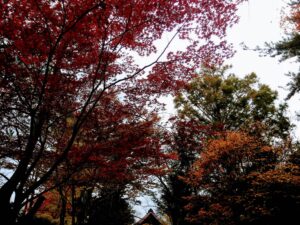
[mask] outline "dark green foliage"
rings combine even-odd
[[[270,48],[269,49],[270,53],[274,56],[281,56],[281,60],[285,60],[293,57],[297,57],[298,62],[300,59],[300,34],[296,33],[292,33],[288,38],[286,38],[279,42],[274,45],[269,45]]]
[[[162,194],[160,198],[159,204],[158,204],[161,210],[165,212],[169,217],[171,220],[173,225],[184,225],[191,224],[186,221],[185,220],[187,213],[184,208],[184,206],[188,204],[188,201],[184,199],[191,194],[191,187],[182,181],[179,177],[179,176],[186,175],[179,171],[175,171],[167,177],[165,183],[166,186],[162,188]]]
[[[174,124],[173,128],[172,139],[170,146],[171,151],[176,152],[178,159],[170,165],[172,171],[164,177],[159,177],[161,185],[161,197],[156,201],[161,211],[168,215],[173,225],[189,225],[190,223],[185,220],[187,213],[185,207],[188,203],[186,197],[191,195],[193,191],[192,187],[182,180],[182,178],[188,176],[189,171],[202,148],[202,142],[204,138],[211,135],[211,130],[205,125],[200,125],[194,121],[189,121],[177,120]]]
[[[274,44],[274,43],[267,44],[266,53],[272,56],[280,56],[282,61],[292,58],[296,58],[297,62],[300,62],[300,32],[299,34],[300,28],[300,0],[290,0],[289,4],[291,7],[290,13],[285,16],[285,20],[291,25],[295,27],[293,30],[287,37],[280,41]],[[291,73],[291,72],[287,75],[291,77],[291,80],[288,84],[289,90],[290,91],[287,97],[288,100],[300,91],[300,73]]]
[[[131,225],[134,221],[133,212],[128,202],[124,198],[122,191],[110,190],[106,190],[101,193],[101,195],[93,200],[92,205],[89,211],[89,217],[87,225]]]
[[[275,56],[281,56],[281,61],[282,61],[295,57],[298,62],[300,62],[300,34],[296,33],[292,33],[290,36],[277,43],[275,43],[267,44],[267,49],[266,53],[269,54],[274,57]],[[290,99],[292,97],[297,93],[300,91],[300,73],[294,73],[290,72],[286,75],[290,77],[291,77],[291,81],[288,83],[289,93],[286,98],[286,99]]]

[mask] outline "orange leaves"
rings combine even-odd
[[[257,173],[249,175],[254,177],[253,181],[257,186],[261,183],[265,183],[269,185],[276,184],[287,185],[291,184],[300,186],[300,166],[298,165],[287,163],[283,163],[272,170],[267,171],[263,173]]]
[[[254,138],[244,133],[238,132],[227,132],[209,141],[198,159],[194,164],[189,177],[183,179],[199,192],[189,197],[191,203],[186,207],[190,213],[189,220],[203,224],[243,224],[251,221],[256,224],[272,224],[278,220],[283,221],[286,217],[293,218],[298,215],[294,213],[300,208],[298,201],[300,187],[300,167],[294,162],[298,154],[295,152],[288,158],[283,159],[281,155],[285,153],[271,146],[264,145]]]
[[[207,158],[211,158],[212,160],[217,159],[217,157],[229,156],[233,153],[235,153],[235,155],[240,154],[240,151],[247,152],[247,151],[251,151],[250,149],[255,147],[257,146],[253,146],[255,142],[253,139],[244,133],[236,132],[228,132],[214,140],[210,140],[205,151],[207,155],[206,157],[204,153],[203,157]]]
[[[194,184],[198,183],[208,175],[212,174],[217,177],[221,177],[225,174],[233,174],[240,173],[247,164],[252,163],[253,156],[254,156],[258,148],[260,148],[260,144],[256,142],[253,138],[244,133],[236,132],[226,132],[215,139],[209,140],[203,152],[201,153],[199,158],[194,164],[192,172],[192,180]]]

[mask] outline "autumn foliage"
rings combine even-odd
[[[249,174],[260,173],[276,167],[283,163],[288,151],[294,151],[289,136],[293,126],[286,114],[287,105],[283,104],[278,106],[275,102],[278,94],[267,85],[259,83],[257,76],[253,73],[241,78],[233,74],[226,75],[228,66],[219,68],[202,68],[198,77],[189,82],[181,92],[176,95],[174,102],[177,109],[177,116],[171,121],[173,125],[170,135],[169,151],[177,154],[178,158],[174,163],[170,164],[171,172],[159,178],[162,193],[157,201],[159,206],[169,217],[173,225],[208,224],[238,224],[232,216],[245,217],[240,210],[246,207],[244,203],[249,201],[246,187],[252,188],[250,182]],[[261,209],[261,203],[253,201],[248,205],[254,213],[243,219],[245,223],[263,217],[254,210],[255,206]],[[262,182],[258,182],[258,184],[251,194],[261,192],[257,188]],[[272,206],[264,206],[265,212],[272,210]],[[264,191],[271,191],[268,186]],[[285,143],[291,143],[290,147]],[[283,155],[279,154],[281,150]]]
[[[153,135],[153,124],[156,120],[154,105],[160,94],[171,93],[183,86],[184,82],[190,79],[199,65],[221,63],[223,59],[232,55],[230,47],[224,40],[226,29],[237,21],[235,13],[239,0],[233,1],[214,0],[209,2],[205,0],[164,1],[104,0],[49,1],[44,0],[8,1],[2,0],[0,4],[0,109],[1,142],[0,151],[1,168],[5,168],[5,175],[1,170],[0,210],[6,223],[13,224],[25,212],[21,210],[27,202],[35,202],[29,215],[33,215],[41,201],[36,200],[45,192],[68,180],[74,171],[72,165],[79,165],[78,159],[86,160],[100,168],[102,178],[120,173],[133,176],[125,172],[130,169],[148,174],[154,158],[158,159],[161,155],[156,139]],[[186,41],[186,49],[170,51],[172,41],[178,38]],[[154,41],[160,40],[168,32],[174,36],[159,49]],[[138,59],[152,57],[145,65],[138,65]],[[65,177],[60,182],[52,183],[59,173]],[[146,162],[151,162],[146,172],[141,165]]]
[[[157,176],[160,184],[161,191],[159,198],[155,200],[161,211],[167,214],[172,225],[182,225],[180,224],[190,225],[186,220],[187,211],[184,208],[189,201],[185,198],[193,193],[193,188],[183,180],[180,177],[188,177],[190,173],[190,170],[193,164],[198,158],[206,139],[212,137],[216,134],[216,130],[220,129],[220,127],[215,127],[204,124],[200,124],[195,120],[186,121],[181,118],[175,117],[171,121],[173,124],[172,129],[168,137],[167,148],[168,152],[175,154],[177,160],[167,161],[169,169],[168,173]]]
[[[297,212],[300,210],[298,201],[300,185],[299,180],[299,165],[289,160],[282,160],[283,149],[264,145],[260,143],[255,139],[244,133],[236,132],[228,132],[215,139],[208,142],[207,146],[200,155],[199,159],[195,162],[189,178],[181,178],[198,190],[195,195],[187,197],[191,202],[185,207],[190,213],[188,220],[196,224],[279,224],[285,221],[289,221],[289,224],[296,224]]]

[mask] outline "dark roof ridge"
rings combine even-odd
[[[138,225],[141,224],[151,215],[159,222],[161,223],[160,219],[159,219],[152,209],[151,207],[148,211],[148,213],[142,218],[138,222],[134,223],[134,225]]]

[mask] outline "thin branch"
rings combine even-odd
[[[7,181],[8,180],[10,179],[5,175],[2,173],[0,173],[0,176],[4,177]]]
[[[183,26],[181,26],[172,37],[158,57],[152,62],[139,69],[134,73],[131,75],[124,78],[118,80],[110,84],[105,88],[108,89],[111,87],[116,85],[117,84],[122,82],[133,78],[139,74],[146,69],[154,65],[159,62],[159,61],[162,57],[169,47],[180,31],[182,27]]]

